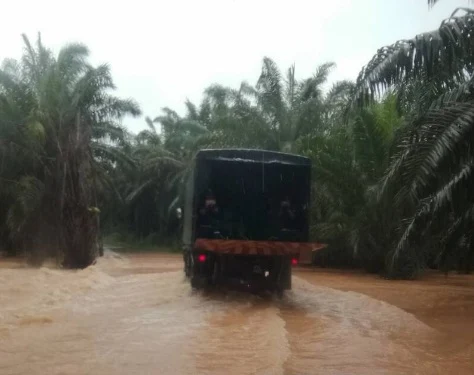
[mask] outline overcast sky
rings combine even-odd
[[[43,43],[56,51],[67,42],[82,42],[91,49],[91,60],[94,64],[109,63],[118,89],[117,95],[134,98],[141,106],[144,114],[154,118],[166,105],[184,114],[184,101],[188,98],[197,103],[201,100],[203,89],[213,82],[236,87],[243,79],[254,84],[258,78],[263,57],[268,56],[275,60],[283,71],[295,62],[297,77],[302,78],[311,75],[319,63],[334,61],[338,66],[331,75],[331,82],[341,79],[355,79],[362,66],[367,63],[379,47],[436,28],[456,7],[469,5],[468,0],[442,0],[430,11],[425,0],[229,0],[188,0],[156,1],[66,0],[20,0],[3,3],[3,16],[0,25],[0,60],[6,57],[20,58],[23,46],[20,36],[24,32],[33,40],[39,30],[42,34]],[[127,119],[123,123],[136,133],[145,127],[144,119]]]

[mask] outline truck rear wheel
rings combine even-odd
[[[207,284],[207,279],[201,276],[199,276],[193,275],[195,276],[191,276],[191,287],[194,289],[200,289],[204,288]]]
[[[183,257],[184,259],[184,269],[185,275],[188,279],[190,277],[192,272],[191,270],[192,264],[191,266],[190,255],[189,253],[184,253]]]
[[[190,273],[189,278],[190,276],[191,287],[194,289],[201,289],[208,285],[208,280],[205,276],[198,273],[195,268],[196,266],[191,256],[190,269]]]
[[[282,299],[283,298],[283,294],[284,292],[283,288],[279,287],[277,287],[275,291],[275,293],[278,299]]]

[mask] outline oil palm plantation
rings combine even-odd
[[[120,129],[116,122],[126,114],[139,115],[139,109],[133,101],[120,99],[108,94],[114,87],[108,66],[91,67],[87,62],[88,50],[84,45],[76,44],[65,46],[56,57],[43,44],[39,36],[34,47],[24,35],[25,51],[20,61],[6,60],[0,72],[0,108],[2,165],[9,165],[10,169],[1,171],[3,199],[6,203],[3,214],[7,225],[2,232],[18,248],[32,247],[37,255],[42,252],[54,253],[62,259],[65,267],[87,267],[95,258],[98,227],[96,200],[96,184],[94,152],[107,154],[107,144],[99,141],[115,139]],[[15,168],[15,159],[21,164],[21,168]]]
[[[313,174],[314,178],[312,223],[314,223],[312,230],[314,237],[329,244],[327,249],[318,253],[316,261],[321,264],[344,266],[362,265],[369,271],[377,272],[384,268],[384,257],[383,252],[392,235],[393,227],[383,221],[383,211],[390,208],[389,201],[378,204],[374,198],[374,190],[388,165],[394,137],[400,126],[401,120],[397,107],[397,98],[391,94],[380,103],[375,103],[368,107],[352,113],[349,122],[340,122],[338,126],[331,127],[329,131],[315,137],[311,140],[309,149],[305,152],[313,161]]]
[[[122,206],[125,213],[127,225],[125,229],[133,233],[135,237],[141,240],[150,235],[157,236],[162,242],[171,236],[177,224],[176,219],[173,214],[180,203],[179,199],[184,181],[191,165],[191,161],[194,154],[199,148],[211,145],[215,135],[207,129],[209,118],[209,105],[205,100],[199,110],[192,102],[186,101],[188,112],[185,117],[181,117],[174,111],[168,108],[162,108],[162,114],[154,119],[146,118],[148,129],[142,131],[131,140],[129,157],[133,160],[133,168],[122,167],[117,170],[114,176],[115,185],[119,187],[119,204],[115,206]]]
[[[140,217],[149,217],[144,221],[150,224],[144,232],[133,227],[134,232],[141,236],[149,234],[154,230],[163,233],[168,232],[170,221],[172,222],[174,210],[180,203],[179,199],[184,180],[190,169],[194,154],[201,148],[218,147],[236,147],[261,148],[292,152],[308,150],[312,137],[327,132],[341,121],[354,85],[346,81],[335,84],[327,94],[323,94],[322,87],[333,64],[325,64],[318,68],[314,76],[300,82],[296,80],[294,67],[289,69],[286,82],[281,78],[279,71],[272,60],[265,58],[263,62],[262,73],[255,88],[244,81],[237,90],[215,84],[208,87],[204,92],[204,99],[198,107],[190,101],[186,101],[187,113],[183,118],[170,108],[164,108],[161,115],[153,120],[146,118],[148,129],[142,132],[136,137],[132,153],[136,167],[127,179],[126,188],[122,193],[123,199],[134,213],[134,222],[138,222]],[[141,206],[151,207],[141,202],[153,202],[154,211],[153,215]]]
[[[398,140],[396,150],[379,188],[379,199],[393,199],[396,208],[401,214],[398,237],[387,259],[392,270],[406,269],[408,275],[429,264],[450,269],[462,263],[465,271],[471,268],[474,261],[474,240],[472,230],[474,196],[472,192],[474,177],[472,166],[474,143],[473,82],[474,44],[472,36],[474,31],[474,11],[467,9],[458,9],[438,29],[381,49],[359,75],[356,90],[358,103],[364,103],[374,98],[379,90],[396,90],[402,99],[407,92],[415,98],[421,98],[422,105],[406,106],[406,123]]]

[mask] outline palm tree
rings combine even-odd
[[[14,251],[16,239],[20,238],[17,234],[21,229],[27,226],[27,216],[38,208],[38,200],[34,198],[42,192],[43,186],[38,177],[41,177],[37,171],[42,166],[43,162],[41,157],[45,134],[42,126],[28,115],[34,111],[34,96],[26,82],[22,82],[19,77],[21,65],[13,60],[4,60],[0,72],[0,149],[1,153],[0,172],[0,216],[2,225],[0,227],[0,242],[10,251]],[[25,192],[23,202],[18,202],[14,212],[10,207],[12,201],[20,191]],[[31,190],[31,194],[26,193]]]
[[[94,169],[93,146],[101,147],[100,142],[93,143],[94,138],[99,141],[105,137],[112,138],[117,134],[118,128],[116,122],[126,114],[139,115],[139,108],[133,101],[119,99],[110,95],[107,91],[115,88],[107,65],[95,68],[87,64],[88,49],[83,45],[73,44],[62,48],[57,57],[44,47],[39,35],[35,49],[27,38],[23,35],[25,50],[21,63],[9,60],[0,73],[2,120],[9,125],[10,132],[4,141],[20,145],[24,143],[21,136],[26,131],[37,138],[34,156],[37,161],[25,174],[20,174],[10,184],[15,185],[22,182],[23,189],[16,189],[15,198],[8,211],[9,234],[14,237],[19,234],[34,241],[37,248],[46,247],[55,249],[57,255],[63,254],[63,265],[70,267],[86,267],[94,260],[98,227],[97,217]],[[26,151],[25,147],[17,149],[17,155]]]
[[[272,148],[280,151],[295,152],[297,139],[321,129],[323,122],[323,107],[324,97],[322,91],[322,86],[326,81],[329,74],[334,65],[333,63],[327,63],[318,67],[313,77],[299,82],[295,79],[295,66],[289,67],[284,81],[275,62],[266,56],[263,61],[262,71],[257,84],[257,99],[258,105],[269,128],[269,133],[267,137],[271,138]]]
[[[333,265],[353,265],[357,261],[370,271],[379,271],[384,268],[384,248],[390,240],[393,228],[388,221],[384,221],[380,213],[387,209],[387,202],[376,203],[373,191],[389,163],[389,158],[393,140],[401,121],[397,108],[397,98],[392,95],[377,103],[353,113],[349,123],[342,122],[331,128],[329,132],[314,137],[305,153],[313,160],[314,187],[313,192],[313,236],[320,241],[327,241],[330,245],[326,250],[319,253],[316,261],[322,263],[329,262]]]
[[[474,243],[472,229],[472,218],[474,198],[471,187],[474,183],[472,169],[473,158],[474,120],[472,109],[473,101],[473,53],[474,43],[471,37],[474,27],[473,10],[465,9],[455,11],[449,19],[443,21],[439,29],[393,45],[380,50],[367,66],[362,70],[357,83],[357,98],[360,104],[376,96],[377,90],[397,90],[403,102],[407,103],[406,97],[419,98],[419,105],[402,106],[406,111],[406,123],[397,143],[397,151],[394,155],[379,188],[379,199],[392,198],[403,219],[399,224],[399,237],[387,260],[392,270],[400,270],[404,267],[405,275],[409,275],[428,264],[434,264],[447,268],[457,267],[456,263],[461,262],[468,271],[474,260]]]
[[[212,143],[213,134],[207,129],[210,113],[209,103],[205,100],[199,109],[188,100],[186,104],[188,111],[186,117],[182,118],[174,111],[168,108],[162,108],[163,114],[153,119],[146,117],[148,128],[134,137],[130,146],[130,155],[133,160],[133,169],[121,168],[121,172],[114,176],[116,185],[120,186],[120,198],[129,213],[131,225],[128,229],[141,239],[156,232],[162,240],[166,234],[172,232],[170,225],[176,224],[172,214],[180,204],[181,191],[185,179],[190,169],[193,155],[199,148]]]
[[[412,207],[401,227],[401,235],[394,249],[391,260],[393,266],[399,257],[409,252],[418,263],[423,265],[433,256],[437,257],[436,263],[447,268],[456,266],[452,263],[464,257],[463,265],[469,270],[474,260],[472,224],[474,208],[474,198],[471,188],[474,182],[473,163],[474,112],[472,112],[474,101],[472,93],[474,88],[471,82],[469,90],[471,94],[466,93],[452,102],[446,102],[428,111],[407,126],[399,143],[399,151],[394,157],[381,186],[383,193],[387,194],[388,186],[392,185],[401,186],[397,192],[399,205],[408,204]],[[434,244],[433,240],[445,246],[436,247],[434,255],[430,248]],[[438,233],[437,237],[431,233]]]

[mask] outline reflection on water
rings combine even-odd
[[[429,374],[444,373],[471,374],[474,367],[474,278],[455,276],[447,279],[438,276],[415,282],[384,281],[371,276],[349,273],[299,270],[294,277],[293,288],[280,300],[274,298],[227,291],[193,292],[183,277],[181,257],[172,255],[148,254],[120,257],[108,252],[96,265],[81,271],[63,271],[45,267],[38,269],[21,268],[13,263],[0,267],[0,374],[148,374],[401,374],[410,373]]]

